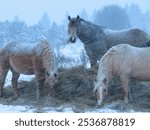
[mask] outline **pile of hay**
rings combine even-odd
[[[82,66],[78,66],[78,67],[69,68],[67,69],[63,68],[59,69],[58,82],[57,86],[55,88],[54,103],[55,101],[66,102],[73,102],[71,101],[77,102],[79,101],[80,103],[87,104],[96,104],[96,96],[93,92],[94,84],[94,80],[96,76],[97,72],[97,70],[95,69],[88,69]],[[9,104],[14,104],[12,103],[19,104],[36,104],[36,88],[35,79],[31,81],[20,81],[18,85],[20,96],[18,101],[15,96],[12,87],[12,86],[4,88],[4,99],[0,100],[1,103],[3,101]],[[45,103],[46,105],[50,102],[47,103],[48,97],[48,88],[44,87],[43,88],[43,93],[41,99],[43,101],[43,105],[45,100],[47,102]],[[20,103],[19,101],[20,99],[21,101]],[[92,103],[89,102],[91,101]]]
[[[60,69],[59,72],[59,82],[57,87],[56,88],[57,97],[64,100],[71,100],[78,97],[78,98],[80,97],[84,98],[91,99],[95,98],[95,96],[93,92],[94,84],[94,80],[96,76],[97,72],[97,70],[95,69],[88,69],[84,67],[80,66],[76,67],[75,67],[68,69]]]
[[[54,98],[49,98],[48,95],[48,88],[43,87],[43,95],[41,98],[40,102],[37,102],[36,97],[36,89],[35,80],[29,81],[23,81],[19,82],[18,86],[19,86],[20,97],[18,98],[15,97],[13,90],[11,86],[9,87],[4,88],[4,97],[0,99],[0,103],[4,104],[23,105],[28,105],[41,107],[50,106],[59,106],[65,103],[68,103],[73,105],[82,110],[83,108],[87,108],[96,106],[96,96],[93,92],[94,84],[94,80],[96,77],[97,73],[97,69],[93,68],[88,69],[82,66],[77,66],[79,67],[68,68],[70,69],[65,69],[63,68],[59,70],[58,84],[55,88],[55,93]],[[133,81],[128,85],[130,85],[133,98],[133,103],[129,103],[128,106],[129,107],[138,111],[141,110],[141,111],[145,111],[149,110],[150,104],[149,102],[150,94],[149,95],[150,89],[149,84],[144,84],[144,86],[141,82]],[[123,107],[128,105],[124,105],[123,98],[123,96],[121,92],[120,83],[120,79],[119,81],[117,77],[110,82],[109,87],[109,94],[105,102],[105,104],[110,104],[121,99]],[[119,104],[114,106],[115,108],[119,110],[120,102]]]

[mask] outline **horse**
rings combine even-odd
[[[36,83],[37,99],[38,101],[41,95],[41,91],[40,93],[41,88],[44,84],[45,82],[45,86],[47,86],[49,90],[49,95],[51,95],[51,92],[57,83],[58,82],[57,73],[57,68],[55,62],[55,57],[54,53],[52,49],[47,41],[39,41],[41,42],[33,43],[21,43],[11,42],[4,45],[0,48],[0,94],[1,98],[3,95],[3,88],[6,76],[9,69],[12,73],[12,78],[11,82],[13,87],[14,92],[17,97],[19,96],[18,85],[17,85],[20,74],[30,75],[34,74],[35,75]]]
[[[141,81],[149,81],[150,79],[150,65],[149,67],[150,61],[150,47],[141,48],[139,47],[135,47],[128,44],[118,44],[120,45],[116,45],[108,50],[101,59],[99,64],[98,73],[94,83],[94,92],[98,93],[97,94],[97,103],[98,105],[102,105],[103,104],[103,100],[107,97],[108,93],[108,87],[109,83],[112,79],[112,77],[116,75],[120,77],[121,83],[121,87],[123,91],[123,95],[125,103],[128,103],[130,98],[132,102],[132,96],[130,93],[130,88],[128,85],[130,79],[133,79]]]
[[[96,65],[98,60],[105,54],[108,49],[115,45],[122,43],[126,44],[126,43],[130,44],[134,46],[139,46],[146,42],[146,41],[150,40],[150,35],[142,30],[135,28],[119,30],[111,30],[107,28],[100,26],[94,24],[90,22],[88,22],[83,19],[78,15],[76,18],[71,18],[69,15],[68,18],[69,21],[68,26],[68,33],[70,36],[69,40],[67,41],[70,42],[75,43],[77,38],[79,38],[83,44],[86,52],[89,58],[91,66],[92,67]]]

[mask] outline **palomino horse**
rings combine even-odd
[[[92,66],[96,65],[98,59],[99,61],[100,59],[107,50],[113,46],[121,43],[124,44],[128,43],[134,46],[139,46],[144,43],[150,39],[150,36],[145,32],[139,29],[134,28],[132,29],[127,29],[118,31],[116,30],[111,30],[94,24],[86,21],[82,19],[78,16],[75,18],[71,18],[69,15],[68,17],[69,21],[68,28],[68,32],[70,36],[70,39],[69,39],[73,44],[74,42],[75,44],[77,36],[83,43],[85,49],[90,61],[91,65]]]
[[[118,75],[120,78],[122,85],[123,92],[124,96],[124,100],[127,104],[128,100],[128,95],[132,101],[132,97],[129,92],[130,92],[129,90],[128,83],[131,78],[136,80],[143,81],[149,81],[150,79],[150,47],[141,48],[137,47],[134,47],[128,44],[120,44],[118,45],[117,45],[108,50],[105,54],[101,59],[99,65],[98,73],[97,77],[95,81],[94,91],[97,92],[97,101],[98,105],[100,105],[104,102],[103,101],[107,95],[108,89],[108,84],[110,80],[111,80],[113,75]]]
[[[12,78],[12,83],[15,95],[18,96],[19,94],[17,84],[20,74],[31,75],[31,74],[35,74],[37,91],[37,99],[41,98],[40,97],[40,90],[43,85],[43,84],[45,80],[45,85],[47,85],[51,91],[57,82],[57,69],[55,63],[55,59],[54,54],[51,47],[50,46],[46,41],[42,41],[38,43],[29,43],[31,44],[25,43],[9,43],[3,46],[0,50],[0,96],[3,96],[3,88],[5,80],[7,74],[9,69],[11,70],[13,75]]]

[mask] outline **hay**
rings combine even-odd
[[[67,103],[71,105],[76,107],[75,111],[79,111],[84,109],[92,108],[96,106],[96,96],[93,92],[94,82],[94,80],[97,74],[97,69],[88,69],[81,66],[77,66],[79,67],[68,68],[70,69],[65,69],[63,68],[59,70],[58,84],[55,89],[55,94],[53,99],[49,98],[47,88],[43,87],[43,93],[44,93],[40,100],[40,102],[37,102],[36,97],[36,89],[35,80],[29,81],[23,81],[19,82],[18,86],[19,86],[20,97],[16,98],[13,92],[12,86],[4,88],[4,97],[0,99],[0,103],[4,104],[23,105],[29,105],[42,108],[50,106],[57,107],[58,107],[63,104]],[[121,111],[122,111],[122,106],[128,107],[134,110],[141,111],[149,111],[150,105],[149,100],[150,96],[149,91],[150,93],[150,89],[149,85],[145,85],[141,84],[141,82],[134,81],[130,82],[130,86],[132,90],[133,99],[133,103],[128,104],[124,104],[120,86],[120,82],[118,78],[114,78],[112,82],[110,82],[108,99],[106,99],[105,104],[111,104],[115,102],[119,101],[118,104],[114,103],[113,107]]]
[[[59,82],[57,87],[56,88],[57,93],[57,97],[66,100],[72,100],[72,99],[77,97],[91,98],[93,99],[94,97],[93,90],[94,86],[93,82],[96,75],[96,70],[94,69],[88,69],[81,66],[77,67],[75,67],[68,69],[60,69],[59,74]]]

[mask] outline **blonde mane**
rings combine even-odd
[[[121,52],[120,49],[119,50],[121,44],[117,45],[109,49],[104,55],[101,59],[100,62],[99,67],[99,71],[101,71],[97,73],[101,73],[99,76],[103,78],[104,78],[103,76],[104,76],[107,77],[108,68],[110,68],[106,65],[110,65],[107,63],[109,63],[112,57],[113,56],[117,54],[117,55],[120,54],[118,55],[122,54],[122,50]],[[102,76],[102,74],[104,75]],[[98,79],[100,79],[99,77]]]
[[[50,72],[50,74],[54,74],[56,70],[56,64],[54,52],[51,46],[49,46],[51,45],[46,42],[48,41],[41,41],[38,45],[38,47],[42,49],[42,55],[41,53],[43,60],[43,66],[46,68],[47,72]]]

